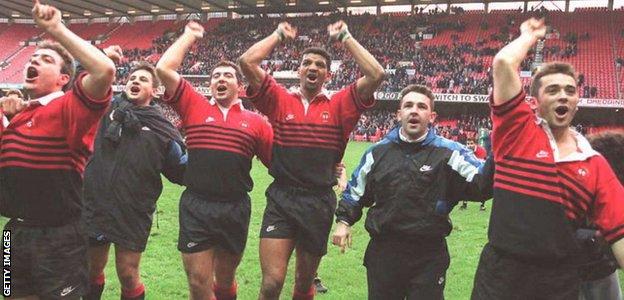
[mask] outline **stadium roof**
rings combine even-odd
[[[334,11],[340,7],[352,7],[386,5],[422,5],[503,2],[522,2],[517,0],[385,0],[109,0],[105,1],[95,0],[43,0],[42,2],[54,5],[62,11],[65,18],[86,18],[132,16],[194,13],[217,12],[231,11],[240,14],[283,13],[320,12]],[[0,17],[11,18],[29,18],[32,2],[21,0],[1,0],[0,5]],[[581,0],[568,0],[572,1],[583,1]]]

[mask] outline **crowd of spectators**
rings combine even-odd
[[[512,13],[497,23],[494,19],[481,22],[480,29],[488,33],[478,37],[474,43],[462,40],[462,35],[467,26],[461,18],[451,18],[441,11],[421,12],[399,17],[387,14],[376,16],[367,14],[355,15],[338,13],[285,19],[260,17],[225,20],[208,29],[204,38],[189,51],[180,69],[181,73],[192,75],[207,75],[214,64],[221,60],[235,60],[256,41],[270,34],[280,21],[287,21],[298,29],[298,38],[277,47],[262,66],[269,72],[297,70],[301,51],[308,47],[318,46],[325,48],[336,62],[333,67],[333,75],[326,88],[336,90],[352,82],[361,75],[349,53],[338,43],[329,45],[325,26],[339,19],[346,21],[353,36],[378,59],[388,72],[387,78],[379,90],[385,92],[394,92],[411,83],[426,84],[439,93],[488,94],[491,83],[491,59],[502,46],[518,34],[517,25],[524,16]],[[133,61],[144,60],[157,61],[161,54],[175,39],[183,28],[180,24],[176,30],[171,30],[154,39],[152,48],[144,50],[132,49],[126,51],[126,58],[118,69],[118,82],[123,82]],[[544,47],[542,54],[545,59],[567,58],[577,55],[579,41],[590,40],[589,34],[568,32],[561,39],[566,45],[558,44]],[[451,44],[440,44],[422,43],[424,36],[435,36],[445,32],[451,32]],[[582,97],[595,97],[598,93],[596,86],[584,85],[584,80],[580,83]],[[523,71],[530,71],[536,56],[531,52],[521,66]],[[453,11],[457,14],[462,11]],[[559,34],[554,28],[554,33]]]
[[[407,85],[414,83],[426,85],[438,93],[489,94],[492,82],[491,71],[491,60],[501,47],[518,34],[517,24],[524,15],[507,15],[497,24],[495,19],[480,22],[480,29],[488,33],[476,38],[474,43],[463,40],[461,36],[467,25],[459,18],[451,18],[441,11],[421,12],[411,15],[347,15],[343,14],[319,15],[284,19],[260,17],[225,20],[208,29],[204,38],[189,51],[180,69],[181,73],[191,75],[207,75],[214,64],[221,60],[235,60],[256,41],[270,34],[281,20],[287,21],[298,28],[298,37],[293,41],[278,46],[262,65],[269,72],[297,70],[301,51],[306,48],[316,46],[326,48],[335,61],[331,79],[325,87],[330,90],[337,90],[358,79],[361,75],[355,62],[340,43],[329,45],[325,26],[340,19],[345,20],[353,36],[378,59],[389,75],[378,90],[384,92],[397,92]],[[136,61],[147,60],[155,63],[185,27],[181,24],[153,40],[151,49],[125,49],[125,60],[118,66],[117,83],[125,82],[128,71]],[[378,109],[364,114],[354,130],[353,136],[382,136],[396,124],[394,110]],[[448,138],[463,140],[465,135],[477,132],[482,128],[487,129],[492,128],[488,117],[468,117],[456,116],[456,123],[439,127],[440,133]],[[578,43],[592,38],[587,33],[581,34],[569,32],[559,39],[564,43],[546,46],[542,50],[543,59],[569,58],[578,54]],[[597,87],[588,85],[584,74],[579,75],[579,85],[582,97],[595,97],[598,93]],[[422,43],[426,36],[434,36],[450,31],[451,43]],[[530,71],[537,57],[534,52],[521,65],[521,70]],[[178,125],[180,120],[175,113],[164,105],[166,114]],[[208,80],[195,80],[194,84],[207,86]],[[560,34],[554,28],[551,34]],[[524,88],[528,90],[528,81]]]

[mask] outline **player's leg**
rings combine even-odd
[[[242,254],[233,253],[220,247],[216,247],[214,254],[214,262],[213,260],[215,277],[214,288],[214,293],[217,300],[225,300],[236,299],[237,295],[237,284],[235,278],[236,269],[241,261]]]
[[[139,252],[127,249],[116,244],[115,247],[116,269],[121,286],[122,299],[145,299],[145,287],[140,278],[139,266],[141,257],[141,252]]]
[[[222,233],[217,235],[218,245],[215,249],[214,259],[215,283],[213,288],[217,300],[229,300],[237,298],[237,284],[235,278],[236,270],[241,260],[246,244],[251,213],[251,199],[247,196],[239,201],[231,202],[223,206],[225,218],[221,218],[220,228],[218,232]]]
[[[295,285],[293,295],[293,299],[313,299],[315,293],[315,289],[313,284],[322,255],[310,253],[303,249],[297,247],[296,256]]]
[[[97,300],[101,299],[105,283],[105,279],[104,270],[108,260],[110,247],[110,243],[107,241],[99,241],[90,237],[89,242],[89,246],[88,253],[90,262],[89,277],[89,291],[87,295],[83,296],[83,300]]]
[[[291,239],[261,238],[260,243],[260,261],[262,273],[262,281],[259,299],[263,300],[268,299],[278,299],[283,286],[287,270],[288,263],[293,251],[295,242]]]
[[[194,253],[182,253],[182,258],[184,267],[187,277],[190,293],[190,299],[195,300],[212,299],[213,295],[212,287],[213,283],[213,268],[214,248]]]

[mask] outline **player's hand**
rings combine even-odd
[[[341,20],[332,24],[328,25],[327,29],[331,40],[338,40],[341,34],[348,31],[348,27],[346,23]]]
[[[204,32],[205,31],[202,25],[194,21],[190,21],[185,27],[184,32],[184,34],[188,34],[196,38],[196,39],[200,39],[203,38]]]
[[[12,116],[20,112],[25,109],[29,105],[25,100],[16,93],[12,93],[10,92],[7,96],[0,98],[0,107],[4,115],[8,117]]]
[[[540,19],[530,18],[521,24],[520,30],[522,35],[527,35],[531,37],[537,41],[538,40],[544,38],[546,34],[546,30],[545,19]]]
[[[48,5],[40,4],[39,0],[34,0],[34,3],[32,11],[33,18],[38,27],[48,32],[62,24],[61,21],[61,12],[56,8],[52,6]]]
[[[278,24],[276,31],[277,33],[281,32],[283,35],[283,39],[286,40],[294,40],[297,35],[297,28],[292,26],[292,25],[287,22],[282,22]]]
[[[334,171],[334,176],[335,176],[337,180],[337,184],[335,187],[336,190],[340,192],[344,191],[347,185],[346,168],[343,162],[336,164]]]
[[[115,64],[119,64],[120,63],[122,58],[123,58],[123,53],[122,48],[118,45],[111,45],[104,49],[103,50],[107,57],[109,57]]]
[[[332,243],[340,248],[341,253],[344,253],[347,247],[351,248],[352,242],[352,238],[351,227],[341,222],[336,224],[336,227],[332,236]]]

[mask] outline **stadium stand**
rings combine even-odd
[[[518,34],[517,25],[529,15],[512,9],[488,12],[469,11],[456,14],[430,13],[409,14],[405,13],[394,13],[379,15],[333,15],[290,18],[286,20],[299,28],[299,38],[287,45],[279,46],[263,66],[270,72],[297,71],[299,52],[309,46],[324,46],[327,42],[324,29],[317,24],[327,24],[339,18],[345,18],[354,36],[377,57],[390,74],[379,90],[385,92],[395,92],[410,83],[426,84],[438,93],[488,94],[491,83],[490,69],[494,53]],[[609,11],[586,8],[571,13],[545,11],[551,30],[542,48],[532,54],[522,65],[522,70],[529,71],[539,56],[544,61],[560,60],[572,63],[581,75],[579,86],[581,95],[588,98],[621,99],[621,87],[624,82],[624,10]],[[183,28],[186,21],[160,20],[129,23],[113,23],[71,24],[71,28],[81,37],[103,42],[98,46],[121,45],[126,56],[117,69],[117,83],[125,82],[127,73],[135,61],[146,60],[155,63]],[[273,18],[246,18],[236,19],[214,18],[203,23],[208,36],[187,55],[180,73],[198,76],[190,81],[199,86],[205,86],[204,76],[216,62],[223,59],[234,60],[257,39],[270,33],[281,19]],[[22,79],[22,67],[34,49],[28,42],[44,39],[39,30],[29,24],[0,24],[0,43],[7,46],[0,49],[0,83],[20,83]],[[352,139],[376,141],[394,124],[394,110],[380,109],[364,116],[354,131]],[[353,62],[341,46],[328,48],[334,60],[334,75],[327,89],[338,89],[361,75]],[[469,134],[477,132],[480,126],[468,126],[464,116],[459,116],[438,122],[438,128],[445,129],[457,128]],[[586,125],[582,127],[584,132],[594,132],[606,129],[613,125]],[[531,78],[526,77],[522,79],[527,89]],[[172,120],[177,119],[171,111]]]

